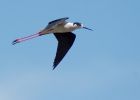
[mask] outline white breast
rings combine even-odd
[[[61,33],[74,31],[74,30],[77,28],[73,26],[73,23],[70,23],[69,22],[62,24],[58,25],[54,28],[53,33]]]

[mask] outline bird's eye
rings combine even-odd
[[[81,26],[81,23],[77,22],[73,23],[73,25]]]
[[[74,23],[73,22],[73,26],[78,24]]]

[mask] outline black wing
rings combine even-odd
[[[59,22],[63,22],[68,19],[70,19],[68,17],[64,17],[64,18],[57,19],[50,22],[47,24],[53,24]]]
[[[63,23],[68,19],[70,19],[68,17],[64,17],[64,18],[57,19],[50,22],[48,24],[46,27],[46,29],[54,28],[55,26]]]
[[[70,32],[66,32],[68,33],[54,33],[54,34],[58,41],[58,45],[56,54],[53,65],[53,69],[57,68],[56,67],[61,61],[69,50],[73,44],[74,41],[76,37],[76,35]]]

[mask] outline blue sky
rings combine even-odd
[[[21,0],[23,1],[15,0],[0,0],[0,46],[0,95],[0,100],[140,100],[140,30],[140,18],[139,7],[140,1],[138,0],[66,0]],[[52,65],[56,50],[57,42],[53,35],[47,35],[14,46],[10,44],[14,39],[28,35],[37,32],[45,27],[49,21],[62,17],[71,17],[68,21],[77,22],[77,21],[81,22],[88,27],[92,28],[95,31],[88,31],[83,29],[77,30],[74,32],[77,36],[75,43],[67,55],[55,70],[52,72]]]

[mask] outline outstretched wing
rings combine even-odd
[[[53,28],[58,25],[63,23],[68,19],[70,19],[68,17],[64,17],[64,18],[57,19],[50,22],[48,24],[46,28],[47,29]]]
[[[76,35],[70,32],[66,32],[68,33],[54,33],[55,36],[58,41],[57,51],[56,54],[53,65],[53,68],[54,70],[61,61],[69,50],[73,44],[76,37]]]
[[[54,24],[58,23],[58,24],[62,23],[66,20],[70,18],[66,17],[65,17],[63,18],[57,19],[50,22],[47,24]]]

